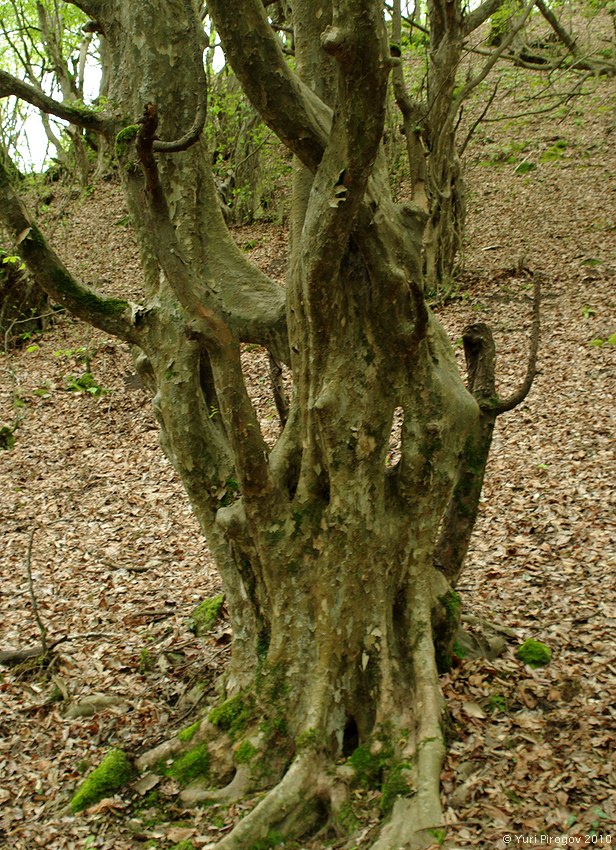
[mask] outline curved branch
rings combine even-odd
[[[330,110],[299,78],[288,66],[278,40],[272,31],[261,0],[210,0],[208,7],[220,36],[227,57],[247,96],[264,121],[293,153],[313,171],[320,161],[327,142],[331,117]]]
[[[191,42],[191,48],[197,72],[196,86],[197,92],[197,111],[192,126],[183,136],[174,141],[155,140],[153,146],[153,151],[171,153],[185,151],[199,139],[205,124],[207,112],[207,81],[203,61],[203,55],[196,34],[196,27],[201,26],[199,21],[195,17],[194,9],[191,0],[185,0],[184,4],[187,11],[189,23],[192,19],[193,26],[191,30],[192,35]]]
[[[35,87],[14,77],[6,72],[0,70],[0,97],[14,96],[29,103],[44,112],[55,116],[70,123],[101,134],[111,127],[111,120],[106,116],[83,107],[72,106],[68,104],[61,103],[46,95]]]
[[[495,415],[510,411],[520,404],[527,396],[530,391],[535,376],[540,333],[540,309],[542,276],[536,273],[533,278],[533,319],[531,333],[530,351],[525,378],[521,386],[510,397],[499,402]]]
[[[20,253],[40,285],[53,300],[65,307],[73,314],[104,331],[134,344],[139,344],[140,335],[134,319],[139,307],[125,300],[103,296],[78,281],[68,270],[44,238],[37,226],[30,218],[25,207],[12,187],[4,164],[0,161],[0,217],[14,237]]]

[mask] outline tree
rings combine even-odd
[[[57,304],[132,345],[140,372],[151,388],[164,450],[180,476],[220,570],[233,629],[233,652],[225,682],[225,701],[209,713],[196,739],[209,749],[209,786],[217,778],[224,788],[188,787],[184,800],[225,799],[267,788],[271,789],[217,846],[221,848],[250,848],[274,829],[300,836],[330,815],[339,830],[347,826],[350,785],[383,783],[392,814],[374,845],[377,849],[422,847],[433,840],[442,821],[438,779],[444,751],[444,721],[437,666],[447,666],[460,614],[455,588],[472,528],[495,417],[524,398],[533,376],[536,335],[527,379],[512,399],[500,400],[494,390],[494,347],[488,327],[475,325],[465,336],[470,385],[464,386],[445,332],[425,303],[422,252],[426,211],[419,203],[394,204],[381,145],[388,78],[395,65],[379,1],[294,2],[296,72],[290,68],[260,0],[210,0],[208,7],[234,70],[254,108],[296,157],[289,272],[286,291],[252,267],[234,243],[223,221],[201,132],[206,115],[201,22],[190,0],[78,0],[108,42],[109,102],[103,113],[61,103],[3,75],[2,94],[13,93],[114,142],[141,252],[146,294],[142,305],[96,293],[68,271],[12,189],[6,171],[0,172],[2,215],[29,266]],[[243,378],[240,343],[260,344],[291,367],[293,387],[286,424],[272,451],[266,445]],[[386,462],[394,420],[402,418],[400,461],[390,468]],[[175,739],[161,752],[175,755],[189,744]],[[139,766],[159,763],[161,750],[140,758]]]

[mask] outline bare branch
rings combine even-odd
[[[101,134],[111,128],[111,119],[104,115],[84,107],[71,106],[70,104],[61,103],[48,96],[35,87],[16,78],[4,71],[0,70],[0,97],[14,96],[24,100],[47,114],[51,114],[70,123]]]
[[[483,122],[496,96],[500,82],[500,78],[496,83],[492,92],[479,116],[472,124],[463,142],[460,146],[458,152],[459,156],[462,156],[465,150],[473,136],[479,124]]]
[[[524,26],[535,4],[536,0],[530,0],[523,12],[517,20],[515,25],[499,47],[485,64],[482,70],[473,77],[462,89],[456,97],[452,104],[451,109],[452,114],[455,114],[460,105],[473,89],[485,79],[496,63],[508,49]]]
[[[530,391],[535,376],[540,333],[540,309],[542,276],[536,272],[533,277],[533,319],[532,324],[529,356],[525,378],[521,386],[508,398],[499,402],[497,409],[497,415],[512,410],[525,399]]]
[[[47,654],[47,630],[40,617],[37,600],[34,591],[31,566],[33,539],[37,529],[35,526],[31,530],[28,541],[26,557],[26,569],[28,581],[28,586],[34,618],[38,626],[41,638],[41,647],[40,651],[43,656]]]

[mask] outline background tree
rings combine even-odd
[[[422,246],[428,213],[421,202],[393,203],[382,146],[388,79],[395,65],[380,3],[375,0],[300,1],[293,4],[297,73],[291,69],[260,0],[211,0],[208,6],[233,69],[256,110],[296,158],[289,270],[286,291],[251,266],[226,230],[210,168],[212,157],[202,137],[206,106],[202,21],[191,0],[78,0],[107,41],[110,99],[102,112],[59,102],[3,73],[1,93],[13,94],[114,143],[141,253],[145,292],[141,305],[96,293],[68,271],[12,188],[6,169],[0,170],[1,213],[27,263],[56,303],[132,345],[139,370],[151,388],[164,450],[180,476],[221,573],[233,628],[233,652],[225,682],[226,700],[209,714],[197,734],[209,751],[208,788],[197,784],[184,792],[184,800],[225,799],[270,789],[217,847],[248,849],[274,829],[299,836],[329,818],[341,830],[352,785],[384,783],[391,815],[374,845],[377,849],[423,847],[437,837],[442,818],[438,780],[444,751],[444,718],[436,665],[447,666],[459,617],[459,600],[454,590],[476,510],[494,418],[524,398],[533,376],[536,333],[527,377],[519,392],[503,402],[494,391],[494,348],[485,325],[466,332],[469,389],[462,382],[447,336],[426,304]],[[287,422],[274,448],[269,452],[247,391],[240,355],[242,342],[259,344],[290,365],[294,384]],[[394,421],[401,421],[400,460],[392,467],[386,463]],[[457,12],[447,3],[431,26],[439,32]],[[140,767],[159,763],[161,750],[139,759]],[[170,757],[187,745],[178,739],[162,750]]]
[[[86,82],[98,68],[101,82],[97,88],[97,99],[105,96],[106,76],[104,70],[104,52],[96,50],[96,29],[78,8],[56,0],[40,0],[25,2],[14,0],[4,0],[0,4],[0,30],[4,39],[0,65],[3,71],[16,75],[40,95],[52,95],[63,103],[80,105],[87,101]],[[55,161],[66,171],[75,172],[82,183],[86,184],[90,168],[89,150],[98,148],[96,137],[88,136],[84,129],[70,123],[63,125],[49,117],[54,114],[41,110],[40,116],[47,141],[53,147]],[[7,111],[7,118],[13,114],[12,124],[21,132],[9,134],[4,141],[10,153],[21,155],[19,146],[22,141],[23,123],[29,113],[20,109],[18,98],[17,107],[21,120],[16,123],[15,106]]]

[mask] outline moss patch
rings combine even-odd
[[[73,797],[70,806],[72,811],[76,813],[94,804],[124,786],[132,777],[134,772],[132,764],[126,754],[122,750],[114,749],[108,753],[100,764],[84,781],[80,786]]]
[[[219,706],[215,707],[208,716],[208,719],[211,724],[229,733],[232,738],[238,735],[246,726],[251,719],[252,711],[251,706],[240,694],[224,702]]]
[[[214,597],[208,598],[202,601],[191,613],[189,625],[190,629],[197,635],[202,635],[211,630],[219,616],[224,602],[224,593]]]
[[[520,646],[516,652],[516,656],[523,662],[534,668],[545,666],[551,662],[551,651],[547,645],[533,639],[528,639]]]
[[[199,778],[205,778],[209,775],[210,761],[209,754],[205,744],[200,744],[177,758],[166,770],[167,775],[173,778],[181,785],[186,785]]]
[[[200,727],[201,723],[201,720],[199,720],[190,726],[183,729],[178,733],[178,739],[183,742],[189,742],[194,736]]]
[[[250,762],[258,752],[256,747],[252,745],[249,741],[245,741],[237,747],[234,753],[234,760],[236,764],[246,764]]]

